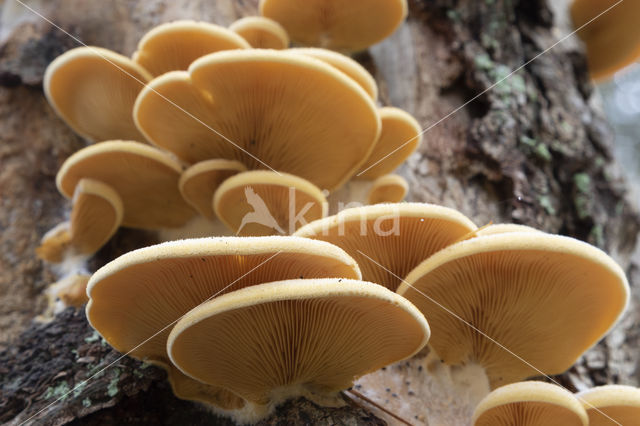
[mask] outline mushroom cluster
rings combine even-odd
[[[613,326],[628,304],[628,283],[619,266],[601,250],[572,238],[552,235],[522,225],[504,224],[479,228],[457,210],[429,204],[399,203],[351,208],[301,227],[293,237],[226,237],[177,241],[137,250],[114,260],[94,274],[89,282],[87,316],[92,326],[117,350],[164,367],[177,396],[207,403],[242,421],[255,420],[286,398],[303,395],[322,404],[335,403],[336,392],[348,388],[356,378],[417,353],[428,342],[429,354],[424,363],[427,371],[436,378],[456,370],[455,376],[479,389],[478,399],[497,389],[478,409],[478,424],[492,424],[496,408],[509,384],[534,376],[563,373]],[[538,403],[556,403],[561,398],[550,390]]]
[[[325,242],[295,237],[229,237],[174,241],[127,253],[98,270],[90,279],[87,291],[90,300],[86,309],[89,322],[114,348],[131,356],[164,367],[176,396],[202,402],[241,421],[252,421],[265,415],[282,399],[302,395],[325,404],[335,398],[337,392],[350,387],[355,378],[416,354],[427,343],[430,331],[424,316],[407,300],[379,285],[362,281],[360,271],[354,260],[338,247]]]
[[[70,221],[47,233],[37,253],[44,259],[58,263],[70,255],[87,256],[97,251],[121,225],[145,229],[181,228],[198,214],[210,222],[218,219],[237,235],[291,234],[300,226],[327,215],[327,195],[354,177],[368,182],[370,203],[401,201],[408,189],[405,180],[390,174],[419,146],[422,129],[411,115],[397,108],[376,106],[378,91],[375,80],[360,64],[345,55],[320,48],[289,48],[285,30],[267,17],[250,17],[239,20],[227,28],[201,22],[179,21],[161,25],[145,34],[131,58],[101,48],[83,47],[73,49],[56,58],[47,69],[44,81],[45,94],[55,111],[79,134],[99,143],[78,151],[64,163],[56,178],[60,192],[74,202]],[[227,233],[217,229],[205,235]]]
[[[239,237],[217,237],[169,242],[128,253],[104,266],[89,279],[77,275],[56,284],[51,293],[75,305],[85,302],[82,290],[87,287],[89,322],[115,349],[164,368],[176,396],[202,402],[243,422],[264,417],[281,400],[302,395],[324,404],[336,404],[336,393],[351,386],[355,379],[418,353],[429,342],[426,370],[435,376],[461,377],[480,388],[484,399],[473,416],[476,424],[496,424],[516,412],[524,425],[532,415],[517,404],[533,402],[532,412],[541,413],[552,405],[550,419],[584,425],[592,415],[558,388],[516,382],[533,376],[562,373],[611,329],[627,306],[629,289],[624,273],[609,256],[589,244],[519,225],[503,224],[480,228],[457,210],[429,204],[399,203],[407,194],[407,181],[392,172],[418,147],[423,132],[413,116],[397,108],[378,106],[376,82],[366,69],[346,55],[319,48],[288,48],[289,40],[346,51],[363,49],[389,35],[406,16],[406,0],[309,1],[303,8],[291,0],[262,0],[260,17],[243,18],[228,28],[185,20],[162,25],[145,34],[131,58],[101,48],[83,47],[71,50],[51,62],[44,79],[45,94],[54,109],[77,133],[95,142],[66,159],[57,176],[57,188],[73,202],[70,219],[45,235],[37,254],[52,263],[93,254],[122,226],[145,229],[181,228],[198,216],[223,223]],[[353,180],[364,181],[369,206],[346,209],[329,218],[327,197]],[[617,417],[619,405],[595,394],[583,395],[592,405]],[[526,399],[540,389],[543,397]]]
[[[626,308],[629,296],[629,287],[624,273],[618,265],[602,251],[586,243],[567,237],[552,235],[521,225],[492,225],[479,229],[457,211],[438,206],[405,203],[396,205],[386,204],[344,210],[338,214],[309,224],[297,231],[295,235],[330,242],[342,248],[359,263],[364,280],[380,283],[411,301],[428,319],[433,333],[429,343],[430,352],[425,362],[427,369],[436,376],[455,377],[458,382],[470,383],[482,389],[480,396],[492,389],[530,377],[562,373],[611,329]]]
[[[623,385],[605,385],[586,390],[574,395],[560,386],[544,382],[527,381],[510,384],[495,390],[485,397],[476,408],[473,417],[473,426],[499,426],[503,425],[536,426],[577,426],[636,425],[640,423],[640,389]]]

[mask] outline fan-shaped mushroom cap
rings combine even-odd
[[[119,227],[123,216],[123,204],[118,194],[109,186],[101,182],[86,178],[80,180],[75,188],[73,199],[73,206],[70,222],[65,224],[60,232],[47,233],[43,239],[41,245],[36,251],[41,258],[53,262],[59,262],[63,260],[65,252],[69,251],[72,254],[88,255],[96,252],[109,240]]]
[[[220,52],[208,55],[195,61],[189,68],[189,72],[171,72],[155,79],[138,97],[134,113],[137,125],[155,144],[169,150],[189,164],[213,158],[235,159],[246,165],[248,169],[270,168],[305,178],[321,188],[331,190],[347,181],[372,150],[380,130],[379,117],[372,100],[351,78],[324,62],[304,55],[281,51],[254,49]],[[158,94],[170,100],[172,104]]]
[[[164,331],[142,346],[134,350],[136,346],[177,319],[189,310],[211,297],[223,292],[273,280],[306,277],[331,277],[360,278],[360,272],[354,260],[337,247],[327,243],[292,237],[273,237],[251,238],[224,237],[175,241],[141,249],[125,254],[97,271],[90,280],[88,294],[91,300],[87,308],[87,316],[93,327],[113,346],[122,353],[133,350],[133,356],[140,358],[162,359],[166,355],[164,343],[170,330]]]
[[[378,89],[376,81],[373,77],[361,64],[347,56],[330,50],[319,48],[293,48],[288,50],[290,52],[303,54],[323,61],[344,73],[351,78],[366,91],[374,102],[378,96]]]
[[[492,388],[539,374],[559,374],[567,369],[611,328],[627,306],[629,289],[625,274],[618,265],[602,251],[588,244],[571,238],[535,232],[511,232],[473,238],[457,243],[440,251],[416,267],[398,288],[398,293],[408,298],[429,318],[435,335],[430,344],[439,358],[449,365],[477,362],[485,368]]]
[[[407,16],[407,0],[309,0],[302,2],[295,0],[260,0],[260,14],[278,22],[286,29],[292,40],[308,46],[315,46],[344,51],[356,51],[365,49],[391,35]]]
[[[606,78],[612,75],[617,71],[634,62],[640,57],[640,32],[637,28],[637,23],[640,18],[640,4],[636,1],[592,0],[575,0],[572,4],[570,10],[575,29],[582,28],[576,33],[585,41],[589,68],[592,77],[597,80]]]
[[[361,179],[374,179],[390,173],[399,166],[417,149],[421,142],[422,138],[420,125],[413,116],[398,108],[392,107],[384,107],[379,110],[382,126],[381,134],[374,149],[356,176]]]
[[[141,89],[153,78],[149,72],[128,58],[106,49],[94,47],[79,47],[68,51],[56,58],[47,68],[43,80],[44,92],[49,102],[58,115],[79,135],[97,141],[113,139],[145,140],[134,124],[132,113],[135,100]]]
[[[589,422],[586,412],[578,400],[568,391],[559,386],[542,382],[520,382],[501,387],[493,391],[478,404],[473,416],[473,426],[508,426],[512,425],[525,426],[587,426]]]
[[[274,20],[263,17],[253,16],[240,19],[229,26],[229,30],[235,32],[248,42],[254,48],[277,49],[286,49],[289,45],[289,38],[287,33],[281,25]]]
[[[269,235],[277,233],[290,234],[299,226],[326,216],[327,212],[327,201],[322,191],[309,182],[299,177],[287,174],[268,171],[248,171],[233,176],[222,183],[214,194],[213,207],[217,216],[234,232],[239,235],[249,235],[254,236]]]
[[[100,269],[92,276],[87,290],[90,300],[86,310],[89,322],[115,349],[138,358],[169,364],[166,349],[166,341],[173,323],[188,311],[206,300],[229,291],[273,280],[306,277],[330,277],[361,278],[356,262],[340,249],[330,244],[292,237],[228,238],[206,238],[170,242],[137,250],[123,255]],[[228,409],[225,397],[217,402],[213,399],[222,395],[215,389],[202,389],[195,384],[186,384],[181,376],[168,369],[173,387],[185,398],[200,394],[200,399]]]
[[[179,182],[179,189],[184,199],[201,214],[208,219],[213,219],[215,216],[212,206],[213,196],[216,190],[224,180],[240,172],[246,171],[246,167],[238,161],[218,159],[213,159],[200,162],[195,164],[184,171],[181,176]]]
[[[353,280],[323,279],[281,281],[259,285],[229,293],[193,309],[176,324],[169,337],[167,349],[173,363],[186,374],[203,382],[226,388],[248,400],[261,404],[267,403],[276,392],[291,396],[307,391],[315,393],[329,393],[348,388],[355,378],[394,362],[412,356],[425,345],[429,337],[429,327],[424,317],[407,301],[379,285]]]
[[[455,210],[437,205],[417,203],[402,203],[398,204],[384,204],[346,209],[335,215],[311,223],[299,229],[294,235],[330,242],[341,247],[357,261],[363,273],[363,279],[380,284],[394,291],[408,272],[429,256],[466,235],[477,227],[467,217]]]
[[[586,390],[577,394],[578,399],[581,401],[589,417],[589,426],[610,426],[616,424],[625,425],[637,425],[640,419],[640,389],[631,386],[619,385],[605,385]]]
[[[183,200],[178,189],[178,180],[182,170],[180,164],[165,153],[147,145],[129,141],[108,141],[92,145],[78,151],[65,161],[57,175],[56,183],[60,192],[67,197],[71,197],[79,181],[84,178],[89,178],[110,186],[120,196],[124,209],[122,225],[146,229],[156,229],[166,227],[180,227],[196,214]]]
[[[402,201],[405,197],[408,191],[408,183],[403,177],[393,174],[383,175],[375,180],[367,196],[368,204],[391,203],[397,203]]]
[[[222,50],[247,49],[251,47],[247,41],[231,30],[211,23],[184,20],[162,24],[154,28],[142,37],[133,56],[134,61],[156,76],[175,70],[186,70],[193,61],[204,55]]]

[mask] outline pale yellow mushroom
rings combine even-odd
[[[368,204],[393,203],[401,202],[406,196],[408,189],[408,183],[403,177],[393,174],[384,175],[376,179],[368,193],[367,200]]]
[[[562,374],[585,352],[607,333],[625,310],[629,297],[628,282],[622,269],[602,251],[586,243],[567,237],[527,231],[500,233],[472,238],[452,245],[428,258],[407,275],[397,292],[410,300],[428,317],[435,335],[430,342],[435,358],[450,366],[478,365],[483,368],[492,388],[540,375]]]
[[[162,24],[152,29],[141,38],[136,51],[133,55],[133,60],[155,76],[161,75],[169,71],[180,70],[186,70],[193,61],[207,54],[223,50],[242,49],[247,49],[251,47],[244,39],[234,32],[226,28],[211,23],[182,20]]]
[[[170,242],[129,252],[99,269],[91,278],[87,291],[90,300],[86,309],[88,321],[114,349],[132,356],[164,365],[168,372],[170,381],[180,397],[197,399],[224,409],[237,409],[240,400],[232,393],[219,387],[208,388],[195,383],[174,368],[168,368],[171,364],[166,351],[166,341],[173,324],[191,309],[208,300],[229,292],[257,284],[281,279],[330,277],[360,279],[361,275],[356,262],[340,249],[327,243],[292,237],[273,237],[256,238],[238,237],[194,239]]]
[[[392,172],[406,160],[420,145],[422,138],[422,131],[420,126],[413,116],[398,108],[390,107],[384,107],[379,110],[382,126],[381,134],[374,149],[356,176],[358,179],[374,179]]]
[[[240,172],[246,171],[246,167],[241,163],[237,161],[216,159],[199,162],[195,164],[184,171],[181,176],[179,182],[179,189],[184,199],[202,215],[208,219],[212,220],[215,216],[212,205],[213,197],[214,193],[224,180]]]
[[[64,162],[56,178],[57,187],[64,196],[71,197],[80,181],[86,178],[106,184],[114,190],[121,199],[123,207],[122,226],[144,229],[176,228],[182,226],[197,213],[184,201],[178,188],[178,182],[182,169],[181,165],[167,153],[147,145],[129,141],[108,141],[88,146],[75,153]]]
[[[229,30],[235,32],[248,42],[254,48],[277,49],[286,49],[289,45],[289,38],[287,33],[281,25],[275,21],[264,17],[253,16],[239,19],[229,26]]]
[[[41,245],[35,250],[39,257],[50,262],[59,263],[67,256],[79,255],[86,256],[95,253],[112,237],[122,222],[124,209],[121,198],[113,188],[102,182],[87,178],[81,178],[75,187],[73,198],[73,206],[70,221],[59,226],[44,236]]]
[[[345,74],[353,80],[366,91],[374,102],[378,96],[378,89],[376,81],[370,73],[361,65],[356,61],[346,55],[326,49],[318,48],[293,48],[288,50],[289,52],[302,54],[322,61],[332,66]],[[384,108],[380,110],[381,113],[386,110]]]
[[[280,234],[290,235],[298,228],[308,223],[326,216],[328,207],[326,199],[322,191],[311,183],[299,177],[287,174],[268,171],[250,171],[237,174],[224,181],[215,192],[213,200],[213,208],[219,219],[238,235],[253,236]]]
[[[356,51],[365,49],[389,36],[401,25],[407,14],[407,0],[306,0],[302,2],[298,0],[260,0],[260,14],[279,22],[289,34],[292,40],[304,45],[322,47],[342,51]]]
[[[617,71],[635,62],[640,56],[640,31],[638,31],[638,22],[640,18],[640,3],[636,1],[600,0],[574,0],[570,9],[574,27],[577,31],[577,35],[585,42],[589,69],[592,78],[600,80],[610,77]]]
[[[198,306],[186,314],[174,327],[167,341],[167,350],[173,363],[187,375],[202,382],[227,389],[255,404],[262,405],[302,395],[332,395],[351,386],[355,378],[414,355],[427,343],[430,333],[427,322],[417,309],[401,297],[379,285],[361,281],[330,279],[300,279],[267,283],[232,292]]]
[[[299,229],[294,235],[330,242],[342,248],[357,260],[363,273],[363,279],[380,284],[395,291],[407,274],[425,259],[476,229],[475,225],[464,215],[453,209],[435,205],[418,203],[401,203],[397,204],[382,204],[346,209],[335,215],[311,223]]]
[[[493,391],[480,402],[473,415],[473,426],[586,426],[590,424],[586,412],[576,397],[568,391],[559,386],[547,383],[546,382],[520,382],[504,386]]]
[[[608,426],[619,425],[630,426],[640,424],[640,389],[632,386],[620,385],[605,385],[586,390],[577,394],[578,399],[581,401],[589,417],[589,426]]]
[[[371,97],[351,78],[325,62],[297,53],[264,49],[249,49],[218,52],[201,58],[192,63],[188,72],[174,71],[154,79],[138,98],[134,110],[135,120],[141,131],[155,144],[170,151],[189,164],[216,158],[240,161],[250,170],[268,168],[302,177],[319,187],[330,191],[344,184],[368,157],[379,136],[380,118]]]
[[[49,102],[58,115],[78,134],[96,142],[113,139],[123,139],[143,142],[145,139],[135,126],[132,115],[134,103],[142,88],[152,79],[152,75],[145,69],[130,59],[106,49],[94,47],[79,47],[68,51],[56,58],[47,68],[43,80],[44,92]]]

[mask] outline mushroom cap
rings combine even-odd
[[[361,268],[364,280],[378,283],[394,291],[400,284],[403,277],[422,261],[441,249],[455,242],[476,228],[470,220],[458,211],[441,206],[419,203],[401,203],[397,204],[383,204],[346,209],[335,215],[311,223],[299,229],[294,235],[330,242],[341,247],[357,261]]]
[[[162,24],[152,29],[142,37],[138,44],[137,50],[133,55],[133,60],[155,76],[163,74],[169,71],[180,70],[186,70],[193,61],[204,55],[224,50],[252,48],[247,41],[231,30],[211,23],[182,20]]]
[[[370,97],[374,101],[378,98],[378,89],[376,81],[370,73],[359,63],[348,56],[330,50],[319,48],[291,48],[287,52],[297,53],[305,55],[321,60],[334,67],[348,76],[356,82]]]
[[[73,198],[73,208],[71,214],[70,227],[71,245],[75,252],[82,254],[92,254],[98,251],[113,235],[121,224],[124,211],[122,200],[116,191],[105,183],[91,179],[83,178],[76,185]]]
[[[42,240],[41,246],[36,249],[37,254],[43,259],[52,262],[61,262],[64,258],[65,252],[69,251],[72,254],[88,255],[97,252],[111,237],[119,227],[123,216],[123,204],[118,194],[109,186],[101,182],[86,178],[80,180],[76,186],[73,197],[73,207],[70,221],[63,224],[45,235]]]
[[[220,159],[213,159],[197,163],[185,170],[182,174],[179,181],[179,189],[185,201],[193,207],[202,215],[208,219],[212,220],[215,216],[212,205],[213,197],[216,190],[224,180],[240,172],[246,171],[246,167],[241,163],[237,161]]]
[[[439,358],[449,365],[477,362],[484,367],[493,388],[543,373],[549,375],[562,373],[610,329],[623,312],[628,302],[629,289],[626,277],[620,267],[602,251],[586,243],[567,237],[535,232],[510,232],[468,239],[446,248],[424,261],[409,274],[398,289],[398,293],[409,299],[429,318],[435,336],[429,343]]]
[[[36,253],[39,258],[46,261],[54,263],[62,262],[65,254],[69,248],[71,240],[70,227],[70,221],[64,221],[48,231],[45,234],[41,239],[40,244],[36,249]]]
[[[174,327],[167,343],[167,350],[173,363],[187,375],[206,383],[226,388],[248,400],[260,404],[266,404],[276,392],[291,396],[301,393],[299,389],[319,393],[330,393],[351,387],[354,379],[389,364],[413,356],[427,343],[430,331],[426,320],[415,307],[402,298],[381,286],[366,282],[334,278],[279,281],[255,286],[232,292],[201,305],[187,313]]]
[[[66,277],[51,286],[57,288],[55,295],[58,298],[64,303],[65,307],[72,306],[78,308],[82,306],[88,302],[88,298],[86,294],[86,289],[90,276],[83,274],[74,274]]]
[[[175,396],[181,399],[201,402],[205,404],[209,404],[225,410],[236,410],[245,406],[245,401],[240,397],[225,389],[215,386],[208,385],[195,380],[185,375],[177,368],[173,364],[162,361],[153,360],[149,360],[149,363],[162,368],[167,374],[167,378]]]
[[[90,300],[87,309],[87,317],[90,323],[115,349],[141,359],[147,358],[167,362],[165,340],[171,330],[167,327],[188,311],[209,298],[225,292],[269,281],[306,277],[318,278],[335,277],[360,279],[360,272],[355,261],[339,248],[327,243],[292,237],[274,237],[246,238],[208,238],[174,241],[129,252],[106,265],[93,274],[87,290]],[[137,345],[153,336],[150,340],[140,347]]]
[[[193,163],[213,158],[235,159],[246,165],[248,169],[269,168],[303,177],[321,188],[331,190],[340,186],[350,178],[373,149],[379,134],[380,120],[373,102],[363,89],[350,78],[330,65],[305,55],[273,50],[253,49],[218,52],[202,57],[191,64],[188,72],[171,72],[155,79],[142,91],[136,102],[134,114],[138,127],[153,143],[170,151],[186,162]]]
[[[636,1],[623,1],[618,4],[613,0],[575,0],[570,7],[571,18],[576,29],[588,24],[577,33],[585,43],[590,74],[594,79],[599,80],[612,76],[615,72],[636,61],[640,56],[640,32],[637,28],[637,23],[640,18],[640,4]]]
[[[141,90],[152,78],[149,72],[128,58],[106,49],[95,47],[79,47],[70,50],[59,56],[47,67],[43,80],[44,92],[50,104],[58,115],[78,134],[94,141],[100,141],[112,139],[127,139],[141,141],[145,140],[134,124],[132,113],[135,100]]]
[[[309,0],[302,2],[295,0],[260,0],[260,14],[278,22],[285,28],[292,40],[308,46],[315,46],[344,51],[356,51],[365,49],[391,35],[407,16],[407,0]]]
[[[213,208],[219,219],[238,235],[251,236],[271,235],[276,233],[287,234],[293,233],[300,221],[302,225],[326,216],[328,208],[326,199],[322,191],[310,182],[293,175],[268,171],[259,170],[240,173],[229,178],[220,185],[213,196]]]
[[[581,401],[589,417],[589,426],[599,426],[612,425],[616,423],[623,425],[632,425],[637,424],[640,417],[640,389],[631,386],[619,385],[605,385],[586,390],[577,394],[578,399]]]
[[[277,49],[286,49],[289,45],[289,37],[286,31],[280,24],[273,20],[268,18],[257,16],[252,16],[239,19],[229,26],[229,30],[233,31],[247,41],[250,46],[254,48]]]
[[[401,176],[393,174],[388,175],[383,175],[375,180],[367,196],[368,204],[393,203],[401,202],[405,197],[408,191],[408,182]]]
[[[422,140],[422,130],[415,118],[408,113],[398,108],[392,107],[384,107],[379,110],[382,126],[381,134],[376,144],[374,149],[356,176],[360,179],[374,179],[392,172],[406,160],[418,147]]]
[[[534,426],[588,426],[589,422],[586,412],[576,397],[568,391],[559,386],[543,382],[529,381],[515,383],[501,387],[493,391],[482,400],[476,408],[473,417],[473,426],[499,426],[503,425]]]
[[[57,175],[56,182],[59,191],[65,196],[70,198],[81,179],[89,178],[110,186],[121,198],[124,210],[122,225],[146,229],[156,229],[166,227],[180,227],[196,214],[183,200],[178,189],[178,180],[182,170],[181,165],[166,153],[145,144],[129,141],[108,141],[91,145],[76,152],[64,162]]]

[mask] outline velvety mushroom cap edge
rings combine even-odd
[[[587,413],[577,398],[571,393],[560,386],[544,382],[526,381],[503,386],[493,391],[482,400],[475,409],[473,416],[472,424],[474,424],[479,417],[487,411],[498,406],[521,402],[539,402],[557,405],[564,407],[572,411],[579,416],[584,426],[589,424]]]
[[[604,267],[619,279],[620,288],[624,302],[616,319],[602,335],[606,335],[618,322],[628,307],[630,292],[629,283],[623,270],[613,259],[600,249],[585,242],[569,237],[538,232],[524,231],[526,232],[510,232],[476,237],[456,243],[439,251],[424,261],[411,271],[403,281],[397,290],[398,294],[404,295],[415,281],[427,273],[448,262],[468,256],[486,252],[520,250],[545,251],[550,254],[559,253],[574,255]]]
[[[430,219],[435,219],[446,220],[459,223],[467,227],[472,231],[478,228],[471,220],[461,213],[456,210],[446,207],[433,204],[421,203],[387,203],[383,204],[371,205],[346,209],[335,215],[320,219],[306,225],[297,230],[293,235],[307,237],[311,237],[340,224],[361,220],[366,221],[383,217],[393,217],[397,215],[401,218],[406,217],[413,217],[417,218],[426,217]]]
[[[61,193],[68,198],[72,198],[75,187],[69,188],[67,181],[66,183],[67,174],[77,163],[101,153],[106,153],[116,150],[126,151],[128,153],[152,159],[175,171],[179,177],[183,170],[180,163],[173,159],[165,152],[154,147],[135,141],[125,141],[119,140],[101,142],[88,146],[76,152],[72,155],[64,162],[56,176],[56,186]]]
[[[360,270],[355,260],[340,248],[330,243],[291,236],[271,236],[267,237],[233,237],[203,238],[165,242],[157,245],[134,250],[123,255],[99,269],[92,276],[87,287],[87,294],[91,298],[91,292],[96,283],[121,270],[133,265],[170,258],[179,258],[196,257],[204,254],[227,255],[253,255],[267,253],[287,252],[292,253],[302,253],[332,257],[351,267],[354,271],[357,277],[361,278]]]
[[[351,296],[364,296],[378,299],[399,307],[407,312],[417,321],[424,333],[424,338],[415,350],[404,359],[407,359],[415,355],[427,344],[430,337],[430,329],[426,318],[412,303],[393,292],[378,284],[347,279],[325,278],[326,279],[289,280],[273,282],[241,289],[216,298],[199,307],[199,312],[192,317],[181,319],[173,328],[167,341],[167,351],[171,359],[175,363],[171,353],[171,347],[180,333],[188,328],[209,317],[210,311],[215,311],[216,315],[229,311],[243,308],[263,303],[268,303],[286,300],[316,299],[324,297]],[[321,281],[321,285],[300,285],[300,281]]]

